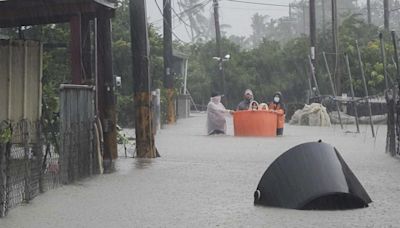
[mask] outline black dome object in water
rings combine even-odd
[[[319,142],[312,142],[299,145],[289,150],[276,159],[269,167],[262,177],[254,194],[254,204],[261,205],[294,209],[311,210],[330,210],[351,209],[367,207],[371,200],[368,194],[335,148],[325,143]]]

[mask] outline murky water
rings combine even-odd
[[[339,127],[325,128],[296,127],[287,126],[284,137],[276,138],[238,138],[232,136],[232,127],[230,122],[230,136],[205,136],[205,116],[197,116],[186,120],[179,121],[177,125],[168,127],[160,132],[156,138],[157,147],[162,157],[154,160],[145,159],[141,160],[121,157],[116,164],[117,172],[92,178],[75,185],[67,186],[49,192],[36,198],[31,204],[12,210],[7,218],[0,220],[0,227],[148,227],[397,227],[400,209],[400,162],[384,153],[386,131],[384,126],[379,126],[379,135],[376,140],[371,138],[368,125],[362,127],[363,134],[344,133]],[[367,209],[344,211],[302,211],[253,206],[253,193],[262,175],[270,163],[288,149],[298,144],[319,139],[336,146],[343,157],[370,195],[374,202]],[[351,130],[355,126],[347,126],[347,130]]]

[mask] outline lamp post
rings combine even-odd
[[[226,93],[225,78],[223,62],[229,61],[231,57],[230,54],[228,54],[223,57],[224,58],[218,57],[213,57],[214,60],[218,61],[220,75],[221,75],[222,86],[223,94],[225,94]]]

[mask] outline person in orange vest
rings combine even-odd
[[[279,136],[283,135],[283,130],[284,126],[286,109],[284,104],[282,100],[282,96],[281,92],[276,92],[273,97],[273,101],[269,103],[269,110],[277,112],[278,116],[277,131],[277,135]]]

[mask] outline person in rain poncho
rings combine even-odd
[[[237,107],[237,111],[242,110],[249,110],[251,102],[254,100],[253,92],[249,89],[246,89],[244,95],[244,100],[239,103]]]
[[[226,127],[227,129],[225,116],[228,114],[232,114],[232,111],[226,109],[222,103],[221,102],[222,95],[221,94],[217,92],[213,92],[210,101],[207,106],[207,131],[208,135],[221,134],[226,134]]]
[[[283,136],[283,128],[284,126],[286,109],[284,104],[282,100],[282,96],[281,92],[276,92],[273,97],[273,101],[269,103],[269,110],[271,110],[277,112],[278,116],[277,131],[277,135],[281,136],[282,134]]]

